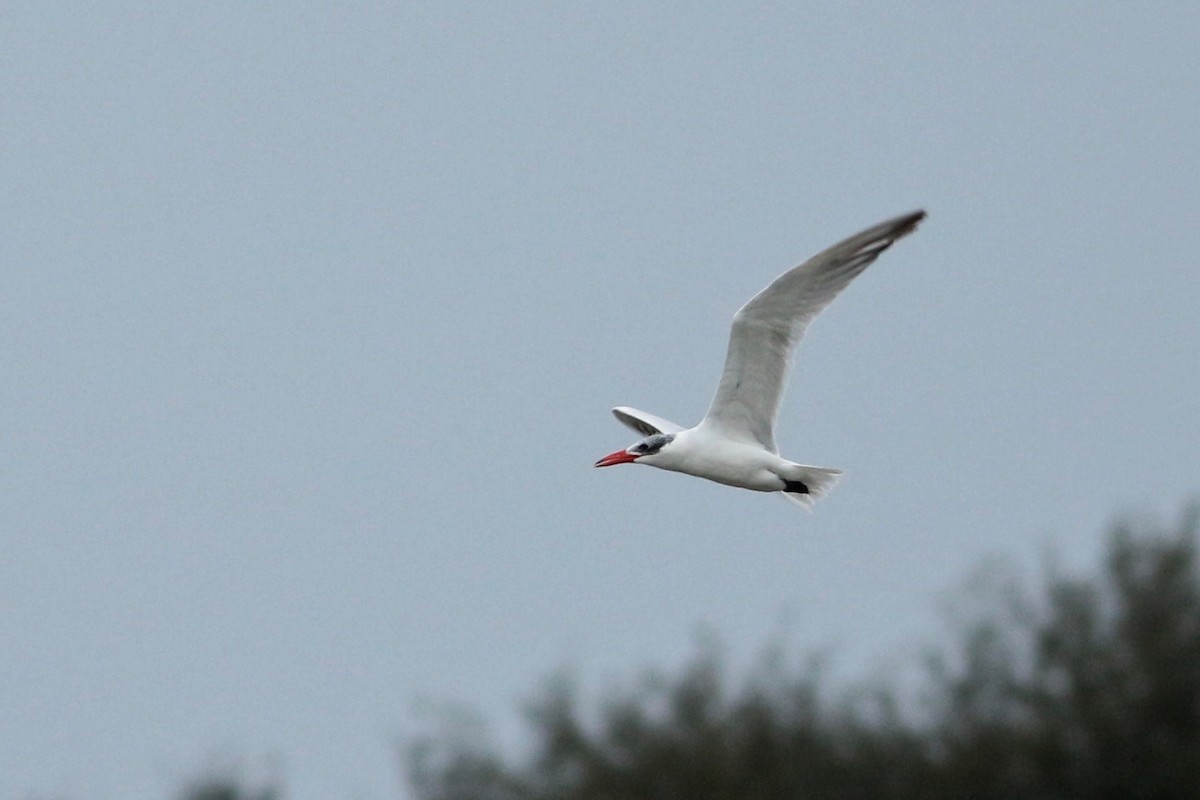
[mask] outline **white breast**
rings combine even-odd
[[[780,491],[782,482],[779,473],[779,468],[788,463],[774,454],[756,445],[724,438],[701,426],[680,432],[672,443],[652,460],[653,466],[704,478],[727,485],[761,491]]]

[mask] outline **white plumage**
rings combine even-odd
[[[715,395],[706,416],[697,426],[687,429],[662,418],[623,405],[612,409],[615,417],[647,438],[598,460],[596,467],[632,462],[685,473],[733,486],[781,494],[807,509],[813,500],[829,492],[842,474],[840,470],[792,463],[778,456],[773,430],[793,352],[809,325],[842,290],[896,240],[914,230],[926,213],[918,211],[869,227],[786,272],[750,300],[734,316],[724,369]]]

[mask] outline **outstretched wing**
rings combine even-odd
[[[658,433],[671,434],[679,432],[684,427],[659,417],[630,407],[623,406],[613,408],[612,412],[619,421],[638,432],[644,436],[650,436]]]
[[[712,428],[726,438],[756,443],[775,453],[774,426],[792,354],[809,324],[845,287],[897,239],[913,231],[926,213],[918,211],[870,227],[784,273],[742,307],[734,317],[723,374],[711,405],[701,425]]]

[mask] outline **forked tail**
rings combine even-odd
[[[784,498],[810,511],[815,500],[827,495],[834,487],[843,475],[843,471],[839,469],[793,464],[787,478],[787,488],[780,493]]]

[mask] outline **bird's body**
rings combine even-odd
[[[701,425],[678,433],[670,444],[655,454],[645,456],[638,461],[662,469],[693,475],[731,486],[767,492],[784,491],[788,484],[804,483],[814,477],[808,472],[816,468],[792,463],[758,445],[729,439]]]
[[[788,463],[777,455],[755,445],[727,439],[699,426],[679,433],[668,447],[656,454],[645,457],[644,463],[663,469],[689,474],[732,486],[764,491],[780,491],[783,487],[782,473]]]
[[[734,318],[724,370],[709,412],[698,425],[686,429],[662,418],[624,406],[612,409],[618,419],[647,438],[601,459],[594,466],[639,463],[705,478],[722,484],[764,492],[778,492],[806,508],[830,490],[842,474],[840,470],[797,464],[779,457],[774,438],[774,426],[792,354],[810,322],[859,274],[898,238],[914,230],[926,213],[919,211],[874,226],[830,248],[780,276],[739,310]]]

